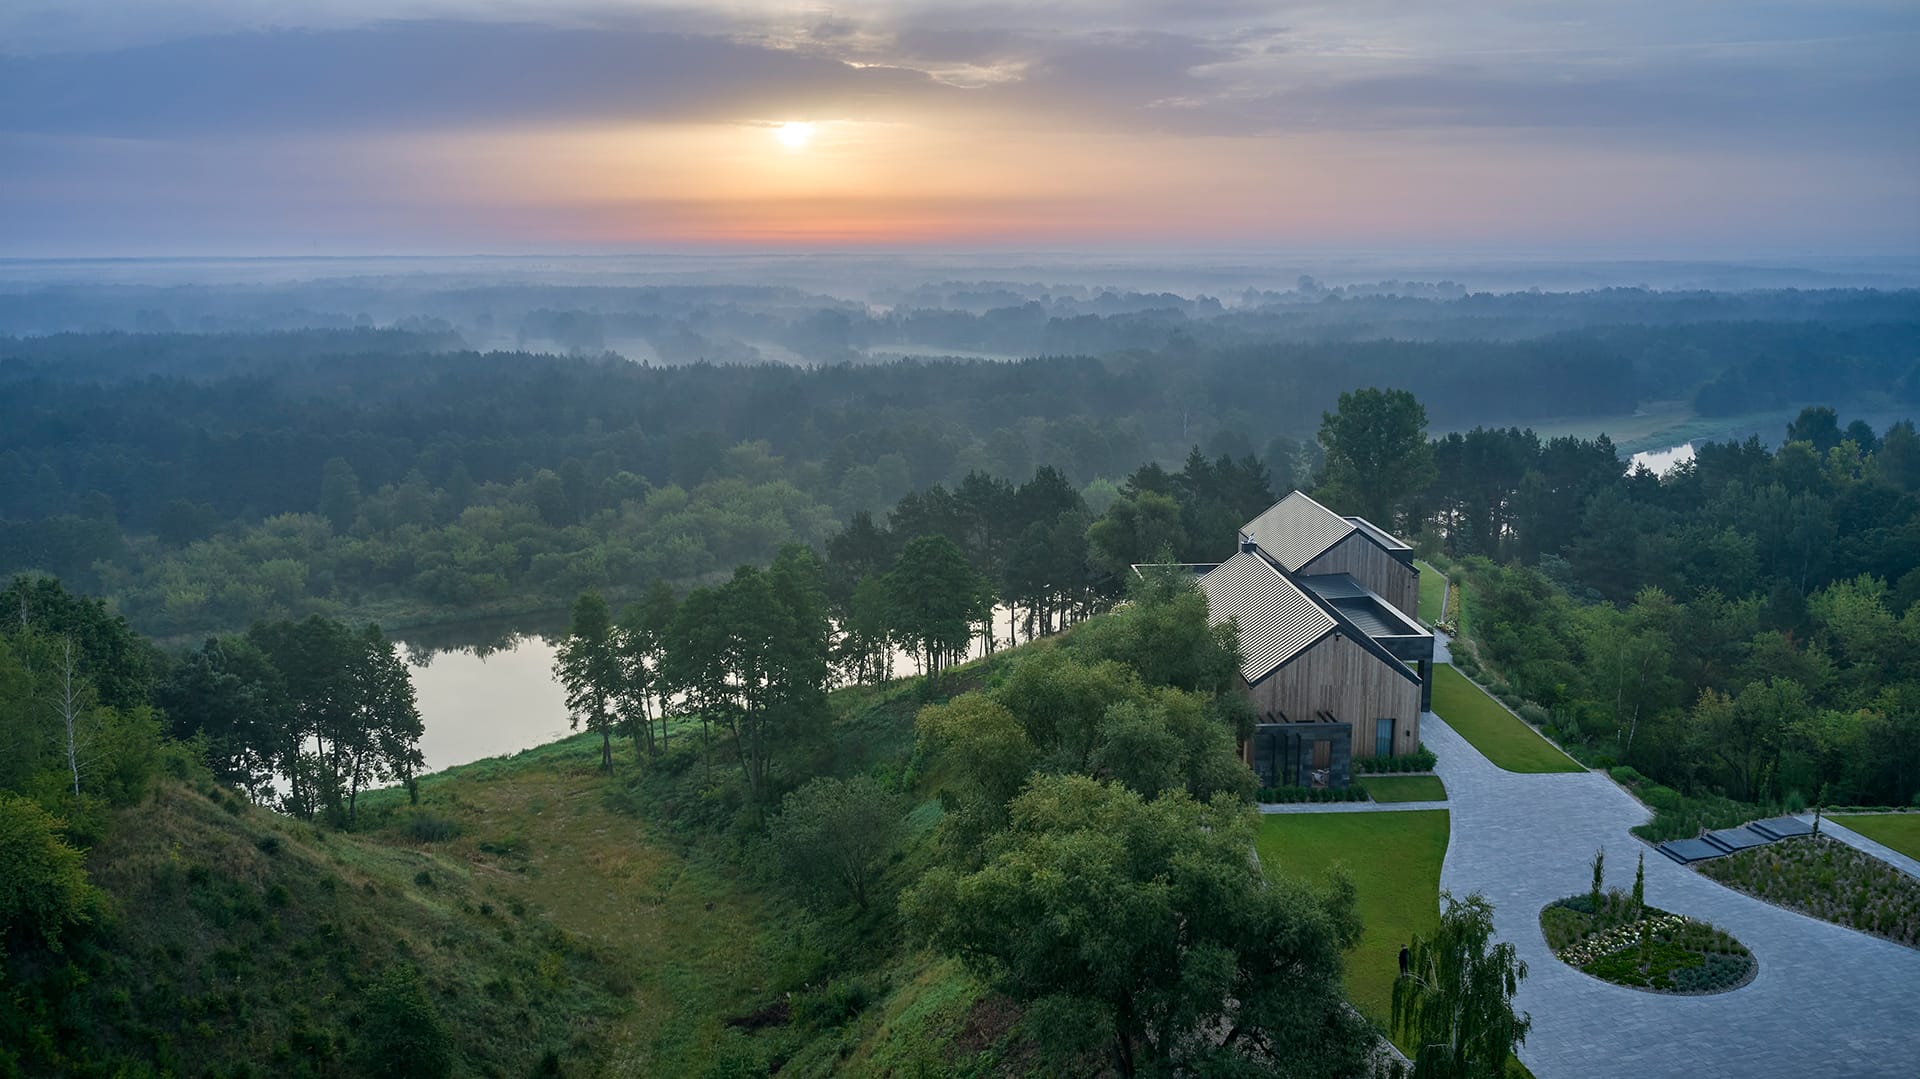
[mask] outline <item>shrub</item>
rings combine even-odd
[[[856,776],[847,780],[819,777],[784,798],[781,812],[768,826],[769,841],[784,875],[805,892],[843,896],[865,910],[873,887],[879,883],[886,862],[903,836],[907,801],[870,776]]]
[[[363,1017],[360,1051],[362,1074],[373,1076],[414,1077],[418,1079],[440,1079],[451,1074],[453,1067],[452,1046],[436,1011],[419,984],[417,975],[409,967],[392,969],[368,991]]]
[[[1308,802],[1325,803],[1366,801],[1370,797],[1362,784],[1356,783],[1344,788],[1314,788],[1295,786],[1271,787],[1263,788],[1256,794],[1259,802],[1270,804],[1304,803]]]
[[[1530,702],[1523,702],[1517,710],[1520,717],[1525,721],[1536,728],[1548,725],[1552,719],[1552,714],[1543,706]]]
[[[69,925],[88,922],[99,905],[100,893],[89,883],[80,853],[58,835],[63,823],[30,800],[0,791],[0,955],[8,935],[17,930],[40,937],[47,945],[58,948],[62,931]]]
[[[418,812],[409,816],[405,825],[407,834],[417,841],[425,843],[442,842],[458,837],[463,829],[456,821],[427,812]]]
[[[1437,762],[1437,756],[1422,744],[1411,754],[1393,756],[1356,759],[1353,763],[1355,771],[1360,774],[1410,772],[1431,772]]]

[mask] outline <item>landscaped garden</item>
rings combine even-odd
[[[1698,864],[1699,871],[1712,879],[1762,899],[1834,923],[1882,937],[1912,947],[1920,947],[1920,881],[1852,847],[1821,835],[1789,839]]]
[[[1371,776],[1365,780],[1365,788],[1375,802],[1388,803],[1446,800],[1445,786],[1438,776],[1428,775],[1405,775]]]
[[[1414,810],[1388,813],[1315,813],[1265,816],[1255,847],[1268,874],[1291,874],[1320,882],[1335,863],[1343,863],[1354,885],[1358,911],[1364,927],[1359,943],[1347,957],[1347,995],[1364,1014],[1384,1024],[1390,1015],[1392,984],[1398,973],[1398,952],[1416,934],[1432,934],[1438,926],[1440,872],[1448,843],[1449,815],[1445,810]]]
[[[1637,868],[1632,892],[1602,889],[1605,852],[1600,851],[1591,863],[1593,874],[1590,891],[1554,901],[1541,910],[1540,925],[1548,945],[1563,963],[1614,984],[1661,993],[1699,995],[1728,991],[1749,982],[1758,968],[1752,953],[1729,934],[1709,924],[1644,904],[1644,852]]]
[[[1920,859],[1920,813],[1903,813],[1855,814],[1833,815],[1828,818],[1863,836],[1871,839],[1910,857]]]
[[[1434,666],[1433,711],[1492,762],[1506,771],[1524,773],[1577,772],[1586,770],[1448,664]]]
[[[1634,903],[1629,895],[1616,891],[1603,895],[1597,905],[1589,893],[1560,899],[1542,909],[1540,923],[1548,944],[1562,961],[1588,974],[1618,985],[1672,994],[1703,994],[1729,991],[1750,981],[1758,967],[1750,951],[1722,929],[1659,909]]]

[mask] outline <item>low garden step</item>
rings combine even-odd
[[[1699,861],[1724,856],[1728,851],[1701,838],[1667,841],[1656,848],[1673,860],[1684,865]]]
[[[1745,826],[1707,832],[1702,838],[1707,842],[1719,848],[1724,852],[1729,853],[1764,845],[1773,842],[1772,838],[1752,830]]]
[[[1794,817],[1785,816],[1751,823],[1745,827],[1772,840],[1777,840],[1812,834],[1812,828],[1809,824]]]

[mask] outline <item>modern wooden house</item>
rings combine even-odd
[[[1362,518],[1340,516],[1297,490],[1240,529],[1238,553],[1199,577],[1213,622],[1237,621],[1243,658],[1243,677],[1260,719],[1242,753],[1264,785],[1343,786],[1350,782],[1352,756],[1406,755],[1418,747],[1420,713],[1429,706],[1434,637],[1414,617],[1419,582],[1410,547]]]

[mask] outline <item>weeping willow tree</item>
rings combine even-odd
[[[1430,937],[1416,938],[1410,948],[1408,970],[1393,984],[1391,1022],[1396,1035],[1413,1047],[1414,1079],[1498,1079],[1531,1027],[1530,1016],[1513,1012],[1512,999],[1528,969],[1510,943],[1493,944],[1492,906],[1479,892],[1457,901],[1449,891],[1440,893],[1445,906],[1438,930]]]

